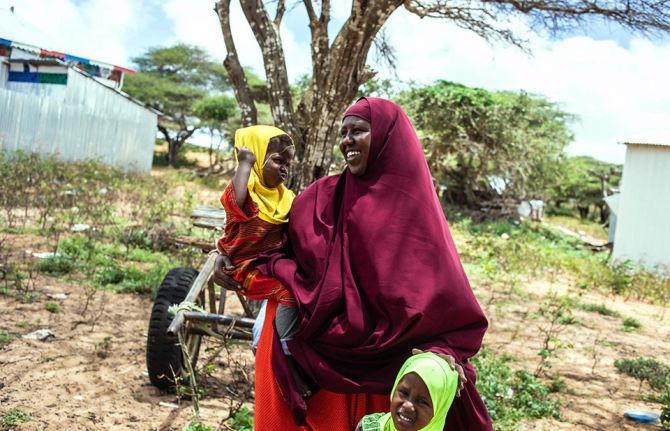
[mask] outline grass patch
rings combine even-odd
[[[56,314],[60,313],[62,310],[61,306],[57,303],[53,302],[50,302],[45,304],[45,310],[46,310],[51,313]]]
[[[8,344],[15,338],[16,338],[16,335],[5,330],[0,330],[0,348],[1,348]]]
[[[226,425],[233,429],[237,431],[253,431],[254,427],[254,420],[253,413],[247,407],[243,407],[235,413],[232,418],[228,420]]]
[[[525,370],[513,371],[508,364],[510,359],[505,357],[499,358],[484,350],[472,359],[472,363],[476,367],[478,376],[476,386],[485,403],[493,421],[494,431],[514,431],[523,419],[537,419],[547,417],[560,418],[559,408],[556,402],[550,395],[550,388],[544,385],[541,381]]]
[[[640,329],[642,326],[640,322],[633,318],[629,317],[624,319],[622,323],[624,332],[631,332],[635,330]]]
[[[165,260],[147,269],[140,269],[131,264],[123,266],[114,260],[110,260],[105,265],[98,268],[94,276],[94,282],[99,287],[121,293],[153,294],[158,288],[165,275],[172,266],[169,260]]]
[[[609,308],[603,304],[576,303],[575,306],[580,309],[584,311],[596,313],[604,316],[617,317],[621,317],[620,313],[616,311]]]
[[[0,426],[7,427],[11,427],[16,426],[22,423],[28,422],[32,420],[31,416],[24,412],[18,408],[13,408],[1,416],[0,417]]]
[[[593,289],[644,299],[663,304],[670,303],[670,276],[662,272],[652,272],[631,262],[622,262],[612,267],[605,252],[594,252],[585,246],[580,239],[568,236],[548,226],[525,221],[521,222],[502,218],[475,223],[469,218],[458,214],[448,214],[456,240],[459,244],[460,255],[469,272],[479,275],[494,286],[514,286],[527,279],[540,277],[552,281],[560,277],[573,280],[576,286],[586,290]]]
[[[619,372],[635,378],[642,382],[647,381],[652,389],[659,390],[667,389],[670,384],[670,367],[652,357],[648,358],[643,357],[639,357],[634,359],[616,359],[615,366]]]
[[[36,267],[40,272],[53,276],[58,276],[70,273],[74,270],[75,266],[74,262],[71,257],[64,255],[54,255],[37,262]]]

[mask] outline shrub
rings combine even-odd
[[[670,381],[670,367],[666,365],[654,358],[639,357],[634,359],[616,359],[615,366],[619,372],[635,378],[642,382],[647,381],[654,390],[662,390],[667,389]]]
[[[615,317],[620,317],[620,313],[614,310],[609,309],[603,304],[597,304],[579,303],[575,306],[582,310],[589,312],[593,312],[597,313],[601,315]]]
[[[50,302],[45,304],[45,308],[48,312],[56,314],[61,312],[62,311],[61,307],[58,303]]]
[[[36,266],[38,270],[44,273],[54,276],[58,276],[70,273],[75,267],[73,260],[69,256],[65,255],[55,255],[39,261]]]
[[[493,422],[495,431],[510,431],[516,429],[519,422],[524,419],[533,419],[551,416],[556,418],[560,417],[558,406],[549,394],[550,390],[541,381],[525,370],[514,371],[508,366],[509,358],[498,358],[484,350],[471,360],[477,371],[478,377],[476,386],[486,405]]]
[[[0,330],[0,347],[1,349],[4,345],[9,344],[16,335],[4,330]]]
[[[641,323],[637,320],[633,318],[629,317],[624,319],[622,323],[623,325],[623,331],[626,332],[632,332],[633,330],[640,329],[641,327]]]
[[[28,422],[32,420],[31,416],[30,416],[18,408],[13,408],[6,413],[0,417],[0,426],[7,427],[11,427],[19,425],[21,423]]]
[[[227,425],[231,428],[237,431],[251,431],[254,429],[253,422],[253,414],[247,407],[243,407],[237,411],[231,419],[229,419]]]

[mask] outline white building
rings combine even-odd
[[[616,224],[614,237],[613,260],[618,262],[629,260],[641,263],[652,269],[659,268],[670,269],[670,144],[634,143],[626,143],[627,147],[620,194],[608,198],[608,203],[616,216]]]
[[[121,91],[124,74],[134,71],[109,64],[50,50],[4,38],[3,28],[0,28],[0,150],[11,152],[17,150],[45,155],[54,155],[63,160],[69,161],[95,159],[123,170],[148,173],[152,165],[158,112],[131,98]]]

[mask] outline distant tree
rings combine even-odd
[[[606,223],[609,213],[603,198],[618,188],[621,177],[621,166],[597,160],[588,156],[565,157],[560,166],[559,177],[555,183],[552,192],[554,204],[559,207],[566,202],[572,203],[577,209],[581,218],[588,218],[592,206],[599,211],[599,222]]]
[[[316,179],[328,173],[340,116],[355,97],[360,86],[376,74],[366,64],[370,48],[374,45],[392,61],[392,51],[381,29],[389,17],[402,6],[408,11],[421,17],[443,18],[488,40],[524,46],[522,37],[513,31],[513,20],[520,17],[527,18],[533,29],[555,34],[586,25],[589,20],[600,19],[642,33],[670,31],[670,7],[667,1],[657,0],[453,0],[352,0],[351,12],[337,34],[330,36],[331,0],[303,0],[311,35],[311,57],[312,61],[311,86],[295,100],[289,84],[280,28],[286,10],[300,2],[251,0],[239,0],[243,11],[262,51],[268,90],[268,96],[274,122],[295,137],[298,161],[290,179],[290,186],[299,191]],[[224,64],[229,74],[241,112],[242,124],[248,125],[257,123],[256,102],[238,58],[230,23],[230,0],[219,0],[215,6],[220,22],[227,53]],[[273,18],[265,5],[273,5]]]
[[[133,59],[139,73],[125,77],[124,90],[132,96],[166,114],[159,118],[158,129],[168,144],[168,161],[172,167],[176,165],[178,151],[201,125],[194,110],[196,104],[210,94],[220,94],[229,88],[226,71],[221,65],[214,62],[202,48],[183,44],[178,44],[170,47],[151,48],[143,55]]]
[[[572,137],[567,124],[573,117],[562,111],[559,107],[542,97],[521,92],[491,92],[445,81],[439,81],[432,85],[414,88],[402,93],[398,101],[406,110],[417,128],[426,152],[432,173],[439,181],[447,185],[447,193],[451,202],[474,207],[485,201],[501,198],[521,199],[547,196],[553,179],[558,176],[561,156]]]
[[[210,135],[209,161],[211,170],[219,163],[219,152],[226,136],[230,131],[229,127],[231,119],[238,115],[238,107],[234,98],[227,95],[219,95],[206,97],[197,102],[194,107],[194,115],[198,117],[203,128],[207,129]]]

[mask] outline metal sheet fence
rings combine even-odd
[[[61,98],[43,97],[0,88],[0,149],[7,151],[21,150],[46,155],[54,154],[62,160],[71,161],[87,159],[95,159],[124,170],[148,173],[151,169],[156,131],[157,116],[111,90],[70,69],[65,103]]]

